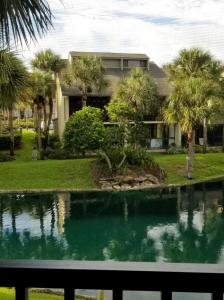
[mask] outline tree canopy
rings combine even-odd
[[[68,64],[66,73],[65,80],[68,86],[75,84],[79,89],[81,93],[82,97],[82,105],[86,107],[88,93],[91,93],[95,88],[99,92],[107,86],[107,82],[104,77],[105,73],[105,70],[101,60],[99,57],[88,55],[83,55],[80,57],[74,58],[71,64]]]
[[[148,74],[145,74],[143,70],[139,68],[135,68],[130,71],[130,73],[122,78],[117,85],[107,109],[109,115],[112,120],[117,121],[123,119],[132,120],[138,118],[142,119],[144,115],[154,115],[157,110],[158,110],[159,102],[157,87],[153,81]]]

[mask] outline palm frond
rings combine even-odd
[[[49,6],[45,0],[0,0],[0,41],[1,45],[5,45],[10,46],[11,37],[12,35],[16,44],[25,42],[25,44],[29,45],[29,38],[34,41],[37,41],[37,37],[42,35],[46,33],[48,29],[52,26],[52,14]]]

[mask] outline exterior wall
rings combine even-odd
[[[121,59],[102,59],[102,62],[105,68],[117,68],[121,69]]]

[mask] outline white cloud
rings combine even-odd
[[[63,0],[63,6],[60,1],[50,0],[50,4],[55,14],[55,31],[51,30],[46,37],[41,40],[38,47],[32,46],[30,50],[24,52],[24,58],[31,58],[34,52],[38,51],[45,48],[51,48],[65,57],[67,57],[69,50],[86,51],[136,52],[147,53],[151,59],[160,65],[169,61],[176,56],[178,52],[181,48],[195,46],[201,47],[209,51],[217,57],[224,60],[224,37],[223,33],[224,21],[224,1],[220,0],[106,0]]]

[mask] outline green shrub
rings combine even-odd
[[[106,149],[102,150],[98,152],[98,160],[101,162],[106,162],[108,165],[108,169],[109,167],[110,171],[115,172],[122,168],[125,164],[125,160],[123,162],[123,159],[125,159],[124,152],[123,147],[122,147],[118,145],[112,145]],[[109,165],[108,163],[109,161]]]
[[[0,150],[8,150],[10,147],[10,139],[9,134],[0,134]],[[17,149],[21,148],[22,142],[22,136],[19,134],[15,134],[14,137],[14,145],[15,149]]]
[[[142,123],[135,123],[137,124],[132,124],[128,126],[128,143],[132,144],[133,145],[138,145],[142,147],[146,147],[150,145],[150,128],[146,126]]]
[[[68,150],[62,149],[55,149],[47,148],[44,154],[45,154],[45,158],[46,157],[49,159],[58,160],[73,159],[75,158],[73,153],[69,152]]]
[[[16,128],[34,128],[34,122],[33,118],[28,118],[30,119],[17,119],[13,121],[13,127]]]
[[[0,153],[0,162],[4,162],[11,161],[15,160],[15,158],[7,154]]]
[[[123,147],[124,145],[124,128],[119,126],[115,126],[105,128],[105,134],[102,147],[105,149],[109,147],[115,145],[119,145],[117,146]]]
[[[82,110],[78,111],[71,116],[66,124],[64,134],[63,136],[64,148],[79,154],[85,156],[87,150],[96,150],[100,148],[104,140],[105,134],[105,129],[102,118],[102,113],[100,109],[92,107],[84,107]]]
[[[148,167],[152,167],[156,165],[156,164],[153,158],[147,150],[141,147],[134,148],[130,146],[129,146],[125,148],[126,159],[128,164],[131,165],[135,166]]]
[[[203,153],[203,146],[196,144],[195,143],[194,148],[195,153]]]
[[[58,149],[62,147],[60,146],[62,146],[58,135],[54,134],[50,134],[48,140],[48,147],[49,147],[53,149]]]
[[[209,153],[219,153],[224,152],[222,150],[222,146],[217,146],[213,147],[207,147],[206,151]]]
[[[167,151],[168,154],[183,154],[187,153],[187,149],[179,146],[171,145],[170,145],[169,149]]]

